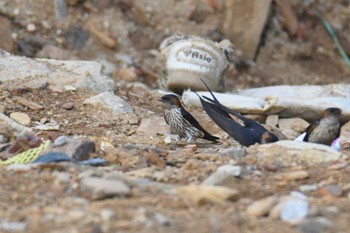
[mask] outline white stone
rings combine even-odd
[[[296,200],[291,200],[286,203],[283,208],[280,216],[282,221],[287,222],[294,225],[295,224],[299,223],[308,215],[309,211],[309,206],[307,201],[295,199]]]
[[[27,31],[30,32],[34,32],[36,30],[36,26],[32,23],[31,23],[27,25]]]
[[[129,104],[124,100],[118,96],[114,95],[113,93],[108,91],[109,92],[104,92],[95,96],[89,98],[84,101],[84,104],[88,104],[92,105],[96,107],[100,106],[105,108],[115,113],[133,113],[133,110]]]
[[[218,185],[228,178],[233,177],[238,177],[241,175],[242,169],[240,166],[227,165],[223,165],[218,168],[216,172],[211,175],[206,179],[203,181],[203,185]]]

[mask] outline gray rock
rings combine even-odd
[[[0,221],[0,230],[2,230],[6,232],[24,232],[24,231],[26,228],[27,224],[24,222],[13,222],[3,221],[4,220]]]
[[[46,44],[40,51],[36,53],[36,57],[39,58],[55,59],[60,60],[79,60],[78,57],[74,56],[72,53],[72,51],[66,50],[50,44]]]
[[[79,90],[91,91],[96,94],[108,91],[114,91],[115,88],[114,81],[101,73],[102,65],[96,62],[88,61],[66,61],[50,59],[33,59],[25,57],[14,56],[4,53],[0,53],[0,81],[7,81],[26,80],[29,76],[31,80],[39,79],[46,79],[50,86],[55,86],[57,87],[69,85]]]
[[[307,201],[299,199],[293,199],[295,200],[291,200],[286,203],[285,204],[283,208],[280,216],[282,221],[287,222],[291,224],[296,224],[300,222],[308,215],[309,211],[309,206]]]
[[[292,141],[277,141],[279,142],[269,144],[261,145],[255,145],[248,148],[248,156],[259,156],[259,159],[262,160],[270,161],[271,159],[278,163],[282,166],[290,166],[291,163],[304,163],[309,165],[322,163],[336,161],[342,158],[342,154],[328,146],[319,144],[302,142]]]
[[[44,78],[41,78],[37,79],[31,80],[24,84],[25,87],[31,89],[37,90],[46,89],[48,85],[48,81]]]
[[[266,124],[272,126],[277,126],[279,120],[279,116],[276,114],[272,114],[274,115],[268,115],[266,119]]]
[[[133,60],[129,55],[121,53],[117,53],[116,55],[115,53],[115,57],[114,55],[116,61],[120,62],[118,63],[122,63],[126,64],[131,65],[133,64]]]
[[[54,147],[57,147],[62,146],[68,143],[69,139],[69,137],[62,135],[64,136],[58,136],[60,137],[56,138],[53,144]]]
[[[0,49],[3,49],[7,51],[12,52],[13,51],[15,47],[15,43],[13,38],[12,37],[11,33],[13,29],[11,23],[7,18],[0,16],[0,30],[1,40]]]
[[[115,85],[114,81],[110,79],[106,76],[98,76],[96,77],[92,76],[88,76],[85,81],[86,82],[82,83],[82,88],[89,89],[97,93],[109,92],[114,91],[115,87]]]
[[[102,73],[106,75],[110,76],[117,70],[117,66],[113,63],[106,59],[100,59],[96,61],[99,62],[102,66]]]
[[[203,181],[203,185],[219,185],[225,181],[226,179],[234,177],[238,177],[241,175],[242,169],[240,166],[227,165],[223,165],[218,168],[216,172],[211,175],[206,179]]]
[[[107,179],[96,177],[89,177],[82,179],[80,183],[80,187],[83,192],[87,192],[91,197],[93,199],[102,199],[117,196],[125,196],[130,194],[130,188],[123,181],[119,180],[115,180]]]
[[[133,113],[133,110],[129,104],[121,98],[115,95],[111,92],[104,92],[102,93],[97,95],[89,98],[84,101],[84,104],[88,104],[92,105],[96,107],[100,106],[110,110],[111,111],[115,113]]]
[[[319,217],[315,218],[311,218],[303,220],[298,226],[299,231],[303,233],[321,233],[325,232],[326,229],[331,227],[332,226],[332,222],[328,219],[323,217]]]
[[[61,20],[68,16],[68,11],[67,6],[65,0],[55,0],[54,4],[55,8],[55,12],[56,20],[60,21]]]
[[[239,148],[242,146],[238,145],[235,145],[235,146],[228,148],[223,149],[220,151],[221,155],[225,156],[232,157],[232,159],[236,160],[240,160],[241,159],[247,155],[247,152],[246,147]]]
[[[160,225],[165,226],[170,226],[172,222],[171,221],[168,217],[160,213],[155,213],[154,216],[155,219]]]
[[[282,132],[287,138],[292,140],[296,138],[302,133],[305,131],[309,124],[308,122],[303,119],[299,118],[282,118],[284,119],[279,119],[278,124]]]
[[[140,125],[137,130],[137,133],[149,136],[164,135],[169,131],[169,127],[164,120],[164,118],[162,117],[155,116],[153,117],[142,119]]]

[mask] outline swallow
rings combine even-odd
[[[322,118],[319,119],[311,123],[308,127],[305,132],[306,134],[303,140],[303,141],[308,142],[318,143],[320,144],[331,145],[335,138],[339,135],[340,127],[339,119],[341,115],[342,111],[338,108],[333,107],[331,108],[327,108],[327,109],[323,111]]]
[[[183,138],[187,140],[188,143],[194,143],[198,137],[204,139],[214,142],[218,142],[219,138],[208,133],[190,113],[185,110],[177,96],[173,94],[168,94],[161,97],[160,101],[164,103],[166,107],[164,117],[166,123],[170,126],[170,130],[171,134],[178,135],[179,137],[178,142]]]
[[[260,124],[253,120],[249,119],[245,117],[239,113],[225,106],[220,103],[206,84],[203,80],[202,81],[208,90],[211,95],[213,99],[211,99],[205,96],[200,96],[195,92],[200,99],[202,105],[204,109],[213,121],[223,130],[231,136],[231,137],[242,145],[247,147],[256,143],[262,144],[266,143],[275,142],[279,140],[277,136],[273,133],[269,131]],[[231,117],[233,116],[238,119],[243,123],[241,124]]]

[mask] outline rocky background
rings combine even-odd
[[[342,150],[338,152],[325,146],[288,141],[242,148],[215,125],[201,109],[189,109],[194,116],[214,134],[222,139],[220,144],[214,145],[201,141],[196,145],[181,144],[177,150],[169,150],[169,146],[163,142],[168,129],[162,117],[163,109],[157,100],[162,95],[157,91],[160,66],[157,59],[159,43],[174,32],[198,35],[217,41],[228,38],[237,46],[237,54],[225,77],[227,91],[271,85],[280,85],[349,83],[349,65],[343,59],[314,9],[318,10],[324,19],[331,24],[345,52],[350,55],[350,2],[345,0],[323,1],[266,1],[267,10],[262,23],[251,14],[251,22],[260,22],[253,31],[239,19],[240,15],[231,12],[247,12],[233,7],[233,1],[215,0],[156,0],[152,1],[140,0],[0,0],[0,48],[17,56],[0,52],[0,136],[1,160],[7,160],[17,154],[42,145],[42,139],[50,139],[53,143],[41,153],[59,152],[67,156],[66,162],[2,166],[0,170],[0,232],[188,232],[194,230],[198,232],[348,232],[350,215],[349,143],[350,139],[350,125],[345,123],[341,130]],[[289,139],[294,139],[310,124],[302,119],[280,119],[277,115],[269,116],[249,116],[265,124],[279,127]],[[103,158],[109,165],[94,167],[94,162],[84,163],[89,158]],[[35,60],[31,58],[49,58],[57,60]]]

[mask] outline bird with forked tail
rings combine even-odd
[[[184,137],[188,143],[194,143],[198,137],[204,139],[214,142],[218,142],[219,138],[208,133],[190,113],[185,110],[177,96],[173,94],[167,94],[163,96],[159,101],[163,102],[166,106],[164,117],[165,121],[170,127],[170,133],[179,136],[178,142]]]
[[[205,96],[200,96],[195,92],[200,99],[202,105],[204,109],[214,122],[223,130],[227,133],[235,140],[244,146],[248,146],[252,145],[256,143],[266,143],[275,142],[279,140],[277,136],[273,133],[264,128],[262,125],[252,120],[245,117],[239,113],[225,106],[220,103],[206,84],[203,80],[202,81],[208,90],[211,95],[213,99],[211,99]],[[243,124],[238,123],[237,121],[232,118],[232,116],[238,118]]]

